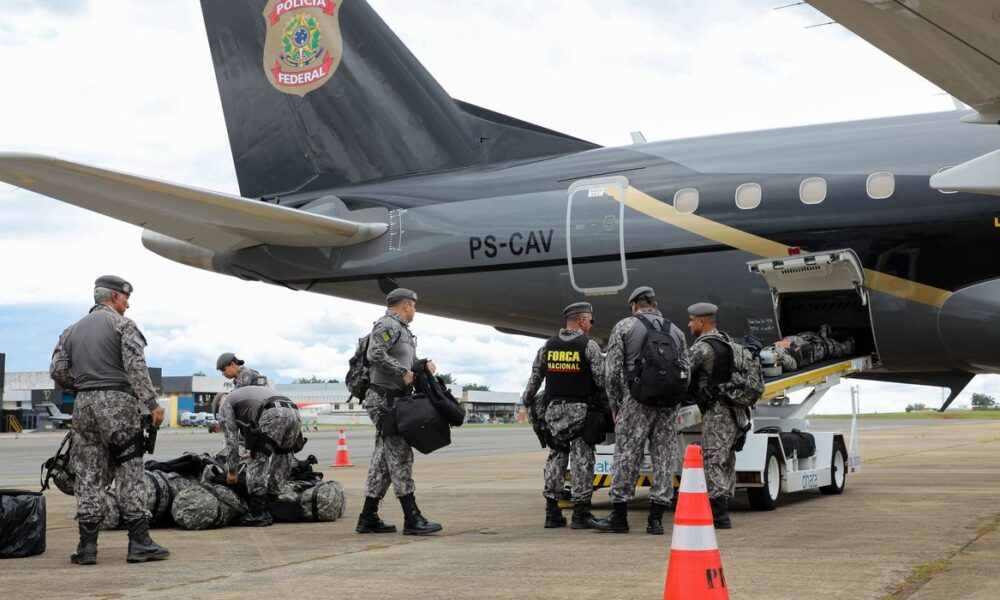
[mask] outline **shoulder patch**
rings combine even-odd
[[[384,342],[388,342],[390,341],[392,336],[388,330],[383,330],[380,334],[380,336]]]

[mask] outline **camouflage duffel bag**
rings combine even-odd
[[[199,530],[223,527],[247,512],[248,508],[244,501],[225,485],[197,483],[175,495],[171,509],[171,514],[176,524],[184,530]]]
[[[99,526],[101,530],[114,530],[123,528],[122,517],[115,492],[109,489],[106,489],[101,499],[103,510],[103,517]]]
[[[158,471],[145,471],[143,479],[146,495],[147,509],[151,515],[150,522],[157,523],[167,520],[170,516],[173,501],[177,494],[197,483],[194,479],[175,473]]]
[[[44,462],[41,467],[41,486],[42,492],[50,488],[49,483],[51,480],[62,493],[69,495],[74,495],[75,485],[75,471],[71,462],[72,440],[73,432],[69,431],[64,437],[57,450],[56,454]]]
[[[317,482],[291,481],[284,484],[277,500],[269,505],[269,511],[276,521],[292,522],[303,521],[334,521],[342,516],[346,509],[346,495],[343,487],[338,481],[321,481]]]

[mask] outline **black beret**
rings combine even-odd
[[[415,302],[417,301],[417,293],[411,290],[403,288],[397,288],[388,293],[386,297],[386,303],[391,306],[402,300],[411,300]]]
[[[238,359],[234,353],[227,352],[220,355],[217,360],[217,370],[222,370],[229,364],[234,362],[241,367],[245,361]]]
[[[587,313],[592,314],[594,313],[593,306],[587,302],[578,302],[566,306],[563,310],[563,316],[567,318],[574,315]]]
[[[642,286],[634,290],[629,297],[628,303],[629,305],[640,300],[655,300],[655,293],[652,287],[646,286]]]
[[[95,282],[95,288],[104,288],[108,289],[129,295],[133,292],[133,287],[130,283],[119,277],[111,275],[106,275],[98,278]]]

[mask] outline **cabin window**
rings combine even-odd
[[[811,205],[822,203],[825,199],[827,194],[827,183],[825,179],[821,177],[811,177],[803,180],[800,185],[799,194],[800,199],[804,204]]]
[[[736,191],[735,198],[736,204],[739,208],[747,210],[756,208],[760,205],[762,197],[762,189],[760,185],[756,183],[746,183],[739,186]]]
[[[887,172],[877,172],[871,174],[868,178],[866,184],[867,192],[870,198],[875,199],[885,199],[890,197],[894,194],[895,184],[894,174]]]
[[[958,192],[958,190],[953,190],[939,189],[938,191],[943,194],[953,194]],[[953,167],[949,165],[950,166],[945,166],[939,169],[936,173],[937,174],[941,173]]]
[[[699,193],[697,189],[693,188],[684,188],[677,191],[674,197],[673,206],[678,213],[687,214],[692,214],[697,210],[699,203]]]

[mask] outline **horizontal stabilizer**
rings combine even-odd
[[[0,153],[0,180],[191,244],[211,251],[226,251],[264,244],[304,247],[343,246],[360,243],[380,236],[388,229],[387,223],[362,223],[308,212],[235,196],[93,167],[41,155],[14,153]]]

